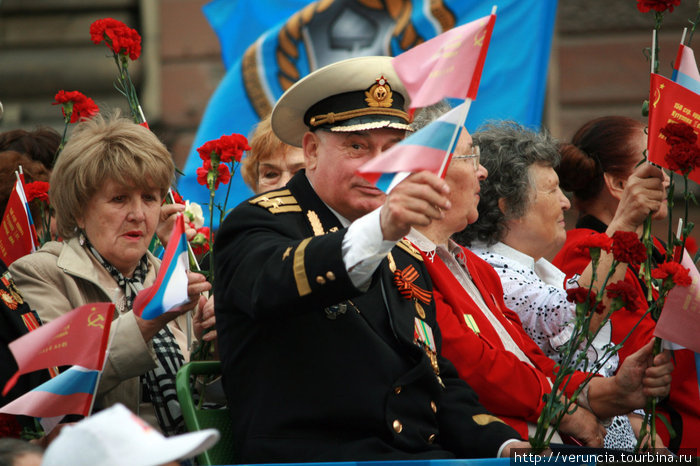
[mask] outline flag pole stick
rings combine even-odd
[[[452,157],[448,156],[453,152],[459,137],[461,130],[464,126],[471,105],[472,99],[466,99],[463,104],[463,108],[462,113],[459,118],[459,122],[456,126],[454,131],[452,137],[441,166],[439,172],[439,177],[444,178],[447,167],[447,165]]]
[[[681,39],[681,45],[685,45],[685,40],[687,32],[687,27],[685,28],[683,28],[682,38]]]
[[[439,177],[444,178],[448,164],[451,159],[450,154],[453,152],[459,137],[461,130],[464,126],[471,106],[472,99],[467,98],[463,104],[463,112],[460,118],[459,123],[456,127],[454,132],[445,157],[444,157],[442,165],[439,172]],[[491,15],[495,15],[497,10],[497,5],[492,5]]]
[[[188,257],[190,262],[190,266],[195,268],[195,271],[199,272],[201,269],[198,263],[195,255],[189,241],[187,241]],[[172,193],[172,189],[170,187],[166,195],[169,202],[174,204],[175,202],[174,197]]]
[[[656,32],[655,28],[652,32],[652,37],[651,58],[651,68],[650,73],[653,74],[654,72],[654,66],[656,58],[656,52],[655,54],[656,44]]]
[[[186,314],[187,347],[188,351],[190,351],[192,346],[192,325],[193,327],[192,318],[192,311]],[[189,263],[191,268],[194,268],[194,271],[197,272],[202,271],[197,261],[196,257],[189,241],[186,241],[187,246]],[[166,196],[170,203],[175,203],[172,188],[169,188]]]
[[[113,330],[110,326],[110,335],[109,335],[102,367],[98,372],[94,390],[87,416],[91,416],[94,405],[102,375],[108,359],[111,345],[120,325],[122,315],[117,311],[119,315],[117,319],[117,323]],[[116,311],[116,306],[114,308]]]
[[[31,212],[29,209],[28,202],[26,194],[24,190],[24,184],[23,169],[21,164],[15,172],[17,180],[21,188],[21,194],[18,190],[18,194],[19,194],[25,209],[27,218],[29,222],[29,234],[32,245],[31,252],[36,251],[39,244],[38,235],[36,232]]]

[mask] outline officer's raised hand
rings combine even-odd
[[[444,180],[426,170],[409,176],[398,184],[388,195],[380,211],[380,225],[385,240],[397,241],[407,234],[412,226],[427,226],[434,220],[442,218],[442,211],[450,208],[451,204],[447,197],[449,189]]]

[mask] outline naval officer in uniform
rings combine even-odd
[[[284,188],[258,195],[240,204],[223,222],[214,247],[216,276],[215,309],[225,388],[233,421],[236,462],[251,463],[460,458],[506,456],[511,448],[528,446],[516,432],[481,406],[473,390],[459,378],[453,366],[440,355],[441,337],[436,321],[432,286],[419,252],[403,239],[412,226],[426,226],[450,208],[445,181],[427,172],[413,174],[399,184],[388,196],[355,174],[357,168],[401,140],[409,126],[407,96],[387,57],[363,57],[338,62],[315,71],[291,87],[280,99],[272,112],[272,127],[282,142],[303,147],[306,165]]]

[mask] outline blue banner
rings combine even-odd
[[[216,0],[204,6],[204,12],[221,40],[223,59],[228,71],[209,101],[177,188],[185,199],[204,205],[210,200],[207,188],[197,183],[196,169],[202,165],[196,149],[206,142],[226,134],[238,133],[248,136],[259,119],[270,111],[275,102],[287,88],[310,71],[345,58],[367,55],[396,55],[450,28],[490,14],[493,5],[498,6],[497,18],[483,72],[477,99],[472,104],[466,126],[471,132],[486,120],[509,119],[530,127],[540,127],[557,0],[528,1],[514,0],[440,0],[322,0],[315,2],[304,0]],[[231,208],[252,194],[238,171],[234,174],[227,209]],[[227,186],[221,186],[215,200],[222,204]]]

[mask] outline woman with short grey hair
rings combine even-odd
[[[560,158],[556,142],[544,133],[538,133],[528,130],[514,122],[491,123],[473,135],[475,144],[479,145],[482,153],[482,159],[491,176],[482,185],[481,199],[479,205],[479,220],[457,236],[465,242],[479,241],[491,245],[503,240],[508,231],[508,222],[523,217],[534,199],[532,195],[535,182],[534,175],[530,169],[534,165],[552,168],[559,164]]]

